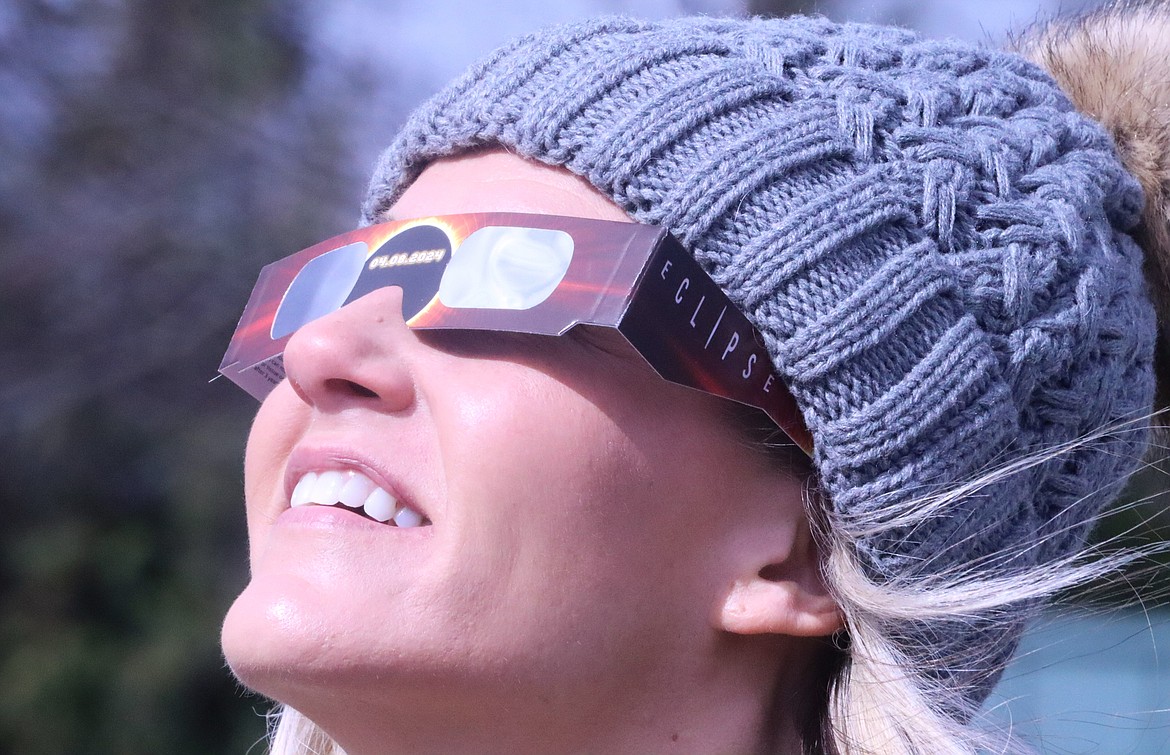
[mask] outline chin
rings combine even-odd
[[[336,608],[325,603],[311,586],[293,577],[270,578],[254,579],[237,598],[227,613],[222,629],[221,642],[226,661],[237,678],[250,689],[283,702],[289,702],[288,695],[304,685],[318,686],[323,683],[340,684],[347,675],[344,654],[334,641],[338,619]]]
[[[428,648],[403,640],[409,633],[401,622],[333,589],[328,589],[294,574],[257,574],[230,607],[222,627],[221,642],[225,659],[237,679],[248,689],[308,713],[329,699],[380,696],[411,694],[443,677],[434,663],[428,663]],[[371,631],[375,627],[395,626],[396,632]]]

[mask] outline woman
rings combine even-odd
[[[617,330],[579,327],[565,337],[407,327],[403,288],[385,285],[297,320],[283,344],[286,376],[265,399],[249,440],[245,479],[253,577],[224,623],[224,654],[242,682],[287,706],[274,737],[274,752],[973,752],[983,741],[970,721],[1001,672],[1039,598],[1100,570],[1072,565],[1094,518],[1141,460],[1151,419],[1155,319],[1141,271],[1166,237],[1165,178],[1145,173],[1145,217],[1135,155],[1164,167],[1165,134],[1140,133],[1168,110],[1134,106],[1114,124],[1129,170],[1102,128],[1074,110],[1048,76],[1014,55],[921,40],[904,31],[800,19],[768,22],[701,19],[654,24],[613,19],[539,32],[499,51],[416,112],[378,166],[365,207],[365,223],[469,213],[530,212],[555,231],[567,216],[668,228],[754,326],[813,437],[812,464],[758,412],[663,380]],[[1165,53],[1142,43],[1168,39],[1165,12],[1146,9],[1054,32],[1036,44],[1070,92],[1094,75],[1129,91]],[[1108,118],[1120,94],[1094,94]]]

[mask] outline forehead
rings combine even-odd
[[[631,220],[618,206],[583,179],[563,169],[528,160],[501,150],[490,150],[437,161],[429,165],[397,200],[390,211],[394,218],[408,218],[432,215],[474,212],[521,212],[560,215],[624,222]]]

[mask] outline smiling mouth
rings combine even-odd
[[[305,473],[297,482],[291,495],[290,506],[294,508],[304,506],[338,506],[346,508],[375,521],[402,528],[430,525],[430,521],[416,510],[399,502],[396,498],[365,475],[355,470],[330,470]]]

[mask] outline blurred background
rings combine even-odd
[[[532,26],[617,11],[643,15],[818,12],[839,20],[881,21],[995,45],[1034,20],[1093,6],[1073,0],[742,2],[731,0],[518,0],[511,2],[358,0],[1,0],[0,5],[0,534],[0,753],[261,753],[267,702],[242,691],[226,670],[217,644],[220,619],[247,578],[241,486],[241,456],[254,402],[226,380],[208,384],[261,265],[354,225],[367,172],[410,108],[482,53]],[[1166,616],[1074,600],[1029,638],[992,711],[1049,752],[1170,752],[1170,673],[1158,668],[1156,639],[1170,640]],[[1155,470],[1139,478],[1126,500],[1143,501],[1110,519],[1106,532],[1153,540],[1166,532],[1164,477]],[[1164,570],[1128,591],[1128,599],[1165,590]]]

